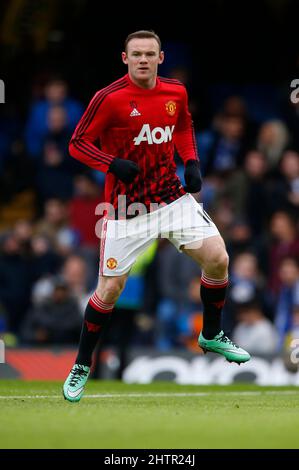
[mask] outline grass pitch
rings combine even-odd
[[[62,383],[56,382],[27,382],[0,380],[0,448],[54,448],[58,449],[71,448],[136,449],[140,448],[149,449],[256,448],[299,448],[299,389],[295,387],[260,387],[252,385],[212,386],[182,386],[172,383],[158,382],[147,385],[129,385],[119,382],[89,381],[83,399],[78,403],[69,403],[64,400],[61,393]]]

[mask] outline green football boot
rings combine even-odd
[[[80,400],[82,396],[84,391],[84,387],[87,381],[90,371],[90,367],[78,364],[75,364],[71,370],[64,384],[63,389],[63,394],[65,399],[72,402],[76,402]]]
[[[198,343],[201,348],[205,353],[209,351],[223,355],[227,360],[229,362],[235,362],[240,365],[242,363],[249,361],[251,357],[249,353],[237,345],[233,342],[225,335],[223,331],[222,331],[213,338],[214,339],[208,340],[204,338],[201,331],[198,339]]]

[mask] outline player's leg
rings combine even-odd
[[[245,362],[250,359],[250,355],[245,351],[230,341],[225,335],[221,328],[221,314],[224,303],[228,281],[228,256],[226,251],[224,242],[216,226],[200,204],[188,193],[176,202],[176,208],[178,209],[175,214],[170,220],[175,221],[174,230],[170,231],[169,239],[176,247],[180,251],[182,251],[193,258],[199,265],[202,271],[201,286],[201,295],[203,307],[204,326],[199,338],[199,345],[205,350],[213,351],[224,355],[228,360],[240,363]]]
[[[182,251],[192,258],[200,266],[202,271],[201,284],[201,297],[204,308],[204,316],[203,333],[206,339],[212,339],[221,329],[221,311],[225,301],[225,297],[228,280],[228,257],[223,240],[220,235],[216,235],[201,241],[200,244],[196,243],[185,246]]]
[[[193,259],[200,266],[202,271],[201,284],[201,298],[204,310],[203,319],[203,328],[202,333],[206,339],[211,339],[221,331],[221,312],[225,302],[225,298],[228,281],[228,257],[223,240],[219,234],[205,239],[199,243],[195,242],[194,244],[186,245],[181,250]]]
[[[84,387],[88,378],[92,361],[92,354],[105,328],[111,317],[113,308],[125,285],[129,273],[126,274],[118,276],[99,276],[98,286],[89,301],[86,307],[81,332],[77,357],[74,365],[64,384],[63,391],[64,397],[70,401],[79,401],[83,395]]]
[[[63,391],[65,398],[71,401],[79,401],[83,394],[85,384],[89,376],[92,355],[99,338],[111,316],[114,305],[122,291],[124,287],[131,268],[139,255],[143,253],[152,242],[153,237],[150,233],[144,232],[144,225],[137,220],[133,219],[125,220],[104,220],[102,225],[100,255],[100,272],[98,285],[95,292],[91,297],[86,308],[79,345],[79,349],[75,364],[64,384]]]
[[[216,235],[211,237],[203,239],[200,243],[196,242],[185,245],[181,250],[199,264],[202,270],[201,285],[201,296],[203,307],[203,329],[199,337],[199,344],[205,352],[212,351],[224,355],[228,361],[233,361],[239,363],[248,361],[251,357],[247,352],[232,342],[223,332],[221,326],[221,314],[225,301],[226,293],[228,282],[228,265],[229,261],[224,242],[220,235]]]
[[[111,317],[114,306],[117,300],[125,286],[128,275],[128,273],[121,276],[99,276],[99,280],[97,288],[89,300],[85,312],[79,344],[78,354],[75,363],[90,367],[92,362],[92,355],[96,345]]]

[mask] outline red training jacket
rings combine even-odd
[[[128,74],[96,93],[78,124],[71,139],[69,150],[72,156],[92,168],[107,173],[105,185],[105,201],[112,203],[116,210],[118,202],[117,197],[125,194],[127,199],[127,206],[133,202],[143,202],[148,208],[151,203],[169,203],[182,196],[185,192],[179,179],[176,174],[176,166],[174,160],[174,153],[175,147],[185,164],[189,159],[198,159],[191,116],[188,110],[188,101],[186,89],[183,84],[176,80],[158,77],[154,89],[143,89],[132,82]],[[125,184],[108,171],[110,164],[115,157],[132,160],[137,163],[140,168],[140,173],[131,184]]]

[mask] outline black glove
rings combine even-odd
[[[199,192],[201,190],[202,184],[202,179],[200,169],[200,164],[198,160],[188,160],[185,166],[185,170],[184,174],[185,182],[186,184],[184,188],[186,192],[193,193]]]
[[[130,160],[126,160],[119,158],[114,158],[109,167],[109,172],[111,172],[118,178],[125,183],[128,184],[132,182],[140,171],[138,165],[134,162]]]

